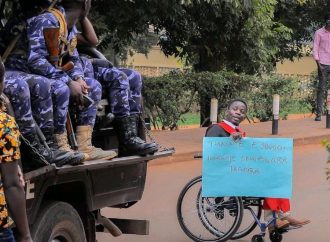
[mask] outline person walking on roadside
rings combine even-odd
[[[19,159],[20,161],[19,138],[20,134],[16,123],[13,117],[10,116],[4,112],[4,106],[3,99],[1,99],[0,104],[0,171],[1,180],[0,181],[0,242],[33,242],[30,233],[26,211],[24,188],[19,176],[20,170],[18,165]],[[2,61],[0,58],[0,96],[2,94],[4,83],[4,75],[5,69]],[[15,241],[12,230],[10,228],[13,222],[9,216],[9,212],[16,225],[18,233],[18,237]]]
[[[325,92],[327,89],[327,81],[329,77],[330,73],[330,13],[324,17],[325,22],[325,26],[319,29],[315,32],[313,46],[313,56],[317,64],[318,70],[318,78],[319,80],[317,88],[316,107],[316,114],[315,121],[321,121],[322,111],[323,113],[324,98]]]

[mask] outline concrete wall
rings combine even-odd
[[[283,63],[277,63],[276,67],[277,71],[277,73],[284,74],[293,75],[291,74],[304,75],[310,75],[312,71],[316,71],[317,67],[313,57],[303,57],[299,59],[295,59],[292,63],[292,61],[288,60],[283,61]]]
[[[136,54],[133,56],[128,58],[126,65],[141,71],[144,74],[148,76],[156,76],[161,75],[171,70],[176,69],[182,69],[183,65],[180,60],[172,56],[166,57],[158,46],[153,46],[147,57],[143,54]],[[276,68],[278,73],[288,75],[309,75],[316,70],[316,65],[313,57],[303,57],[294,61],[286,60],[281,63],[277,63]]]
[[[183,67],[181,61],[172,56],[166,57],[159,47],[157,46],[153,46],[147,56],[143,54],[136,54],[131,57],[130,56],[126,62],[126,65],[131,66],[141,66],[156,67],[177,68],[181,68]]]

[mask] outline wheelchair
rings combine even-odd
[[[234,240],[242,238],[254,231],[257,226],[260,228],[261,232],[252,237],[251,242],[264,242],[264,236],[269,225],[276,223],[275,213],[272,221],[265,223],[261,222],[263,198],[251,197],[202,197],[202,177],[198,176],[186,184],[182,190],[178,198],[176,210],[177,214],[177,218],[181,228],[188,237],[197,242],[224,242],[228,240]],[[282,234],[289,231],[291,228],[281,229],[274,229],[269,234],[271,242],[281,242],[283,238]]]

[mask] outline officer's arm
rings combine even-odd
[[[93,26],[89,19],[86,17],[84,17],[80,22],[81,30],[82,32],[77,34],[77,38],[79,46],[80,45],[87,46],[96,47],[98,43],[98,39]]]
[[[48,53],[43,33],[43,29],[48,28],[58,28],[57,23],[51,13],[45,13],[34,18],[28,19],[27,30],[27,35],[29,42],[29,49],[28,64],[30,69],[33,73],[45,76],[48,78],[60,80],[67,84],[71,79],[65,72],[61,70],[54,67],[47,59]]]
[[[72,57],[71,55],[70,59],[74,64],[73,68],[66,73],[74,80],[80,79],[78,78],[84,79],[84,72],[80,58],[77,50],[75,49],[73,52]]]
[[[75,44],[74,46],[73,44],[74,49],[70,50],[72,51],[70,58],[70,60],[74,63],[74,67],[69,71],[67,72],[70,77],[74,80],[76,80],[80,78],[84,79],[84,69],[83,69],[81,61]],[[77,36],[76,38],[77,32],[78,32],[76,27],[74,26],[70,32],[69,40],[72,42],[73,39],[77,40]]]

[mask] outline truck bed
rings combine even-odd
[[[57,167],[53,165],[46,166],[24,174],[25,179],[27,182],[27,209],[30,214],[32,220],[37,215],[32,212],[37,211],[41,201],[53,200],[66,201],[72,204],[78,204],[84,200],[88,211],[93,211],[107,207],[128,207],[141,199],[144,189],[147,171],[147,165],[148,161],[155,159],[172,155],[175,150],[168,150],[166,151],[158,152],[153,155],[145,156],[131,156],[115,158],[111,160],[100,160],[88,161],[81,165],[73,166],[68,165],[61,167]]]
[[[54,165],[50,165],[25,173],[24,176],[25,180],[30,180],[42,175],[50,173],[55,174],[61,174],[74,172],[86,170],[92,170],[115,166],[119,166],[133,164],[141,162],[148,162],[148,161],[172,155],[175,152],[172,150],[165,151],[157,152],[153,155],[143,156],[131,156],[115,158],[111,160],[98,160],[88,161],[83,164],[75,166],[67,165],[61,167],[57,167]]]

